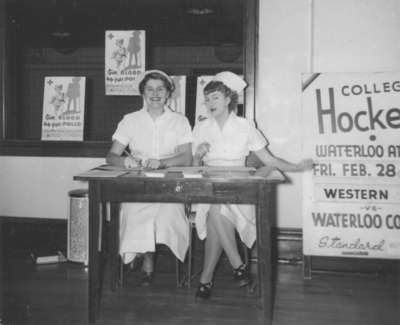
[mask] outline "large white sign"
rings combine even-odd
[[[302,108],[304,132],[304,156],[313,158],[316,163],[313,171],[304,175],[303,208],[303,247],[305,255],[312,255],[375,258],[400,258],[400,73],[392,73],[323,73],[303,76],[303,99]]]
[[[105,31],[105,91],[106,95],[139,95],[138,85],[138,81],[145,70],[145,31],[141,30],[119,31]]]
[[[67,77],[45,77],[43,103],[42,126],[42,131],[41,140],[83,141],[84,122],[85,84],[86,78],[81,76]]]

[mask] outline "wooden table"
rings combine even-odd
[[[238,174],[230,172],[213,174],[200,178],[184,178],[180,175],[168,174],[163,178],[149,177],[135,171],[130,173],[123,172],[119,173],[94,169],[80,175],[74,176],[74,180],[88,181],[89,191],[89,292],[88,296],[89,304],[89,322],[95,322],[99,314],[102,283],[101,279],[102,265],[101,261],[102,245],[100,236],[104,217],[104,207],[106,202],[110,202],[110,222],[115,225],[118,219],[118,203],[123,202],[170,202],[193,203],[223,203],[254,204],[256,208],[257,245],[259,294],[258,299],[258,318],[261,324],[272,324],[272,289],[271,266],[271,227],[270,222],[272,218],[270,205],[272,194],[276,184],[283,181],[279,178],[270,179],[257,176]],[[112,250],[116,250],[115,243],[111,243]],[[111,265],[111,270],[115,270],[115,265]]]

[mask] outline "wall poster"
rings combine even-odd
[[[169,100],[169,104],[170,108],[174,111],[182,114],[185,115],[186,105],[186,76],[184,75],[174,75],[170,77],[174,81],[175,88],[174,92],[171,94],[171,98]]]
[[[81,76],[65,77],[53,77],[45,77],[44,86],[43,108],[42,121],[42,131],[41,140],[79,141],[83,141],[84,120],[85,86],[86,78]]]
[[[145,30],[116,31],[105,31],[105,91],[106,95],[139,95],[137,80],[138,80],[145,70]]]
[[[203,90],[206,85],[213,79],[213,76],[208,75],[205,75],[197,77],[196,96],[196,100],[195,123],[207,118],[208,114],[207,109],[204,103],[204,95]]]
[[[302,113],[303,117],[304,157],[314,158],[316,164],[312,172],[304,173],[303,204],[303,254],[308,255],[395,259],[400,257],[400,72],[377,72],[375,73],[323,73],[303,75]]]

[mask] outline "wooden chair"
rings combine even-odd
[[[193,262],[193,243],[194,241],[193,236],[193,232],[195,232],[195,213],[192,209],[190,204],[185,204],[185,212],[187,217],[189,221],[189,244],[187,260],[187,271],[185,276],[182,280],[179,286],[187,285],[190,289],[192,279],[196,276],[202,271],[200,270],[193,274],[192,266]],[[246,160],[246,166],[251,167],[259,168],[264,165],[254,153],[250,153]],[[243,257],[244,260],[247,265],[250,265],[250,263],[257,263],[257,257],[252,257],[248,248],[244,243],[242,243]],[[254,291],[256,284],[255,282],[249,287],[249,291]]]
[[[187,258],[187,269],[186,274],[181,281],[180,286],[186,285],[189,289],[191,286],[191,282],[202,270],[198,270],[194,275],[193,272],[193,252],[194,244],[193,246],[194,240],[193,232],[194,234],[196,229],[195,218],[195,213],[192,209],[191,204],[186,204],[185,209],[186,215],[189,221],[189,244]],[[249,249],[247,247],[244,243],[242,243],[243,257],[246,264],[248,264],[250,261]]]
[[[107,233],[109,246],[108,251],[108,258],[110,261],[110,285],[112,291],[116,291],[117,287],[122,287],[124,282],[124,278],[123,265],[122,260],[119,255],[119,226],[120,222],[119,209],[119,205],[111,202],[110,207],[110,212],[115,217],[109,218],[109,228]],[[180,266],[181,262],[175,257],[176,283],[177,287],[181,286],[182,282],[180,275]]]

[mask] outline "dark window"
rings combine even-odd
[[[103,155],[103,147],[108,148],[111,136],[118,122],[124,114],[140,108],[142,101],[139,96],[105,96],[104,73],[104,34],[106,30],[146,29],[146,69],[163,69],[167,74],[187,75],[186,114],[193,126],[195,113],[196,77],[202,74],[212,74],[218,71],[227,70],[243,73],[245,69],[243,47],[244,27],[249,23],[245,18],[245,13],[255,6],[256,1],[240,0],[103,0],[0,0],[6,10],[0,10],[0,49],[0,59],[6,62],[1,81],[3,86],[0,95],[3,104],[0,114],[1,123],[0,154],[59,155],[82,155],[81,151],[87,149],[84,155]],[[44,78],[48,76],[75,76],[86,76],[85,119],[84,142],[63,144],[58,142],[50,144],[40,140],[41,132]],[[254,49],[247,49],[246,61],[254,55]],[[65,148],[60,153],[59,147]],[[20,148],[31,148],[25,151]]]

